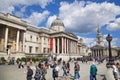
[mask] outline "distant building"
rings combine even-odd
[[[91,56],[96,57],[105,57],[109,56],[109,54],[108,47],[104,45],[103,37],[99,26],[98,25],[97,34],[96,41],[96,45],[95,45],[92,47],[91,48],[92,53]],[[117,49],[112,47],[111,49],[112,53],[113,56],[117,56]]]
[[[82,57],[83,56],[88,56],[88,50],[89,48],[84,44],[86,43],[84,43],[82,38],[81,37],[78,41],[78,53],[80,53]]]
[[[69,55],[69,56],[76,55],[78,56],[86,54],[86,47],[87,47],[84,43],[84,45],[80,42],[79,44],[78,39],[78,37],[72,33],[70,32],[65,32],[65,27],[63,22],[57,17],[52,23],[49,29],[35,27],[28,24],[24,21],[19,18],[14,16],[10,14],[6,14],[0,13],[0,56],[9,57],[15,57],[15,58],[19,57],[32,56],[49,55],[49,54],[54,55],[58,55],[56,56],[62,55],[60,56]]]

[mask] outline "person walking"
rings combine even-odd
[[[116,66],[118,68],[119,76],[120,74],[120,63],[118,62],[117,61]]]
[[[119,74],[118,69],[115,63],[114,62],[112,66],[113,70],[113,73],[115,80],[118,80],[119,78]]]
[[[63,67],[62,65],[63,72],[63,76],[67,76],[67,66],[64,60],[63,63]]]
[[[80,66],[77,61],[76,63],[75,61],[74,72],[74,79],[72,80],[79,80],[80,76],[79,72],[80,70]]]
[[[47,73],[47,69],[45,65],[46,64],[41,64],[42,76],[42,80],[46,80],[45,76]]]
[[[41,79],[42,71],[38,66],[39,65],[36,65],[36,69],[34,77],[35,80],[40,80]]]
[[[32,80],[33,70],[29,67],[31,66],[27,66],[27,77],[26,75],[27,80]]]
[[[58,73],[60,68],[56,65],[58,64],[56,62],[53,67],[52,76],[53,76],[53,80],[56,80],[58,77]]]
[[[97,68],[94,62],[93,63],[90,67],[90,80],[98,80],[96,78],[97,72]]]
[[[67,74],[69,74],[70,70],[70,65],[69,60],[66,65],[67,65]]]

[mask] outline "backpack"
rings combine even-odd
[[[58,75],[58,70],[57,72],[54,66],[53,71],[53,77],[57,77]]]
[[[75,66],[75,71],[80,71],[80,65],[78,64],[76,65]]]

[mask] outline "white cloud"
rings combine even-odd
[[[72,3],[62,2],[61,1],[61,5],[59,9],[60,10],[60,14],[59,14],[61,19],[63,19],[63,21],[68,31],[83,33],[95,31],[98,26],[97,26],[99,22],[101,26],[102,25],[103,25],[114,19],[116,15],[120,14],[120,7],[115,5],[116,4],[110,3],[105,2],[101,3],[86,2],[82,1],[76,1]]]
[[[4,13],[12,13],[13,10],[14,12],[14,7],[17,6],[23,5],[23,7],[26,6],[30,6],[36,4],[40,5],[41,8],[45,8],[48,4],[52,2],[54,0],[1,0],[0,3],[0,11],[2,11]]]
[[[111,45],[113,47],[115,47],[120,46],[120,38],[112,38]],[[106,47],[108,46],[108,42],[107,42],[106,38],[108,35],[109,34],[105,34],[104,36],[103,34],[103,40]],[[111,36],[112,36],[112,35],[111,34]]]
[[[82,38],[83,39],[83,43],[84,43],[89,47],[94,47],[92,46],[96,45],[96,38],[89,38],[78,36],[78,38]],[[120,38],[113,38],[111,42],[111,46],[114,47],[120,46],[119,44],[120,44],[119,40],[120,42]],[[106,34],[102,36],[104,37],[103,38],[104,46],[108,47],[106,46],[108,46],[108,42],[106,40],[107,34]],[[111,36],[112,36],[112,35],[111,34]]]
[[[52,22],[56,19],[56,17],[58,16],[55,15],[51,16],[48,18],[46,26],[49,27],[50,27]]]
[[[43,13],[33,12],[29,17],[24,19],[26,21],[30,24],[34,25],[35,26],[39,26],[39,24],[40,24],[48,17],[49,13],[48,11],[44,11]]]
[[[89,38],[78,36],[76,37],[81,38],[83,39],[83,43],[84,43],[89,47],[91,47],[95,45],[96,43],[96,38]]]
[[[120,30],[120,18],[119,18],[115,19],[116,20],[112,23],[109,23],[107,27],[107,29],[111,31]]]

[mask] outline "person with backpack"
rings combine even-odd
[[[46,69],[45,64],[41,64],[42,76],[41,80],[46,80],[45,76],[47,73],[47,67]]]
[[[53,76],[53,80],[56,80],[58,77],[58,73],[60,68],[58,67],[56,63],[55,63],[53,67],[52,76]]]
[[[74,72],[74,79],[72,80],[79,80],[80,76],[79,72],[80,70],[80,66],[77,61],[76,63],[75,61]]]
[[[36,65],[36,69],[34,79],[36,80],[40,80],[41,79],[42,71],[38,66],[39,65]]]
[[[97,68],[94,62],[93,62],[91,66],[90,67],[90,80],[94,80],[95,79],[96,80],[97,70]]]
[[[27,80],[32,80],[33,70],[29,67],[31,66],[27,66],[27,77],[26,75]]]

